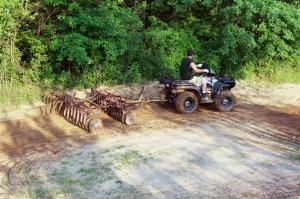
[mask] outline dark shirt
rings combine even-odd
[[[190,65],[193,61],[192,60],[188,58],[184,58],[181,63],[180,70],[180,76],[181,80],[191,80],[193,77],[193,71],[191,67],[190,66]]]

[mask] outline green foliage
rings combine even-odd
[[[300,83],[300,67],[299,69],[300,61],[300,57],[295,57],[289,61],[275,61],[271,59],[260,60],[259,63],[261,67],[256,67],[254,63],[250,63],[246,65],[240,70],[240,74],[236,74],[237,76],[241,76],[242,78],[247,79],[253,81],[261,81],[273,83],[284,83],[282,82],[291,83]]]
[[[38,82],[42,77],[45,71],[45,68],[49,67],[47,53],[48,48],[45,44],[44,38],[35,35],[30,31],[24,31],[20,33],[20,39],[17,43],[21,49],[27,50],[23,53],[22,57],[26,56],[29,58],[21,60],[23,61],[22,65],[24,70],[22,70],[22,74],[21,75],[23,80],[27,80],[29,79],[35,82]]]
[[[215,68],[219,73],[232,75],[236,77],[245,78],[252,76],[280,81],[289,79],[294,82],[297,77],[300,66],[299,62],[300,52],[300,4],[298,0],[237,0],[233,1],[217,0],[112,0],[95,1],[91,0],[34,0],[30,1],[12,0],[1,0],[0,8],[0,84],[8,89],[14,85],[33,84],[48,88],[58,84],[62,87],[70,87],[74,86],[87,87],[102,83],[109,84],[126,83],[157,79],[163,76],[172,76],[178,79],[178,72],[179,64],[188,48],[193,48],[197,55],[193,60],[207,63]]]
[[[8,0],[2,0],[0,3],[0,62],[1,66],[0,77],[0,83],[6,83],[7,81],[11,81],[17,77],[15,77],[19,64],[20,56],[20,52],[15,46],[15,42],[17,39],[17,32],[21,22],[22,18],[26,15],[26,11],[23,7],[21,1],[17,0],[10,1]]]
[[[101,65],[108,65],[115,67],[123,61],[136,58],[138,50],[142,42],[142,34],[139,32],[142,26],[142,24],[139,19],[130,9],[119,7],[113,4],[109,4],[105,2],[95,5],[94,1],[79,1],[75,2],[57,1],[52,5],[57,5],[59,2],[65,6],[64,10],[60,14],[56,16],[58,24],[56,34],[53,38],[51,44],[51,52],[53,52],[54,59],[60,67],[60,71],[64,67],[62,63],[68,63],[69,71],[77,73],[77,74],[96,66],[101,68]],[[120,67],[128,67],[123,65]],[[113,68],[107,70],[114,70]]]
[[[241,0],[237,0],[233,3],[225,6],[225,3],[219,4],[217,14],[213,13],[209,14],[212,21],[217,22],[218,26],[212,27],[213,36],[208,39],[205,45],[209,56],[212,52],[218,59],[223,72],[233,74],[238,71],[246,64],[250,62],[255,63],[257,68],[261,67],[260,60],[268,59],[283,60],[288,60],[291,55],[299,54],[300,20],[300,11],[299,6],[295,6],[279,1],[273,1],[269,0],[265,1],[255,0],[251,1]],[[208,3],[208,8],[213,5]]]
[[[179,73],[179,65],[181,60],[185,54],[187,49],[190,48],[199,49],[200,45],[199,41],[194,37],[190,31],[182,29],[178,29],[167,27],[167,25],[160,22],[159,26],[157,21],[156,23],[145,31],[145,43],[149,50],[144,53],[142,58],[141,63],[143,63],[141,71],[143,76],[152,79],[163,77],[165,75],[173,76],[174,77],[178,77]]]

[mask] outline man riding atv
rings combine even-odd
[[[197,68],[202,65],[201,64],[197,66],[193,61],[192,59],[194,54],[191,48],[188,50],[187,51],[187,56],[182,60],[180,68],[180,76],[181,80],[187,80],[191,83],[199,87],[202,87],[202,98],[200,98],[204,101],[206,101],[209,99],[206,93],[207,80],[206,77],[197,76],[193,76],[193,72],[198,73],[208,73],[209,71],[210,70],[206,69]]]
[[[214,104],[217,110],[224,112],[230,111],[234,106],[236,102],[235,96],[231,93],[231,89],[235,87],[235,81],[233,78],[226,76],[221,77],[217,75],[213,69],[208,66],[204,64],[197,65],[192,61],[193,51],[188,49],[186,58],[182,60],[180,70],[180,74],[181,80],[173,80],[167,77],[165,77],[160,80],[160,84],[163,84],[165,88],[161,92],[161,99],[165,102],[167,102],[171,104],[175,104],[177,110],[181,113],[192,113],[197,109],[198,105],[207,104],[209,103]],[[204,73],[206,74],[202,77],[193,76],[193,72],[200,73]]]

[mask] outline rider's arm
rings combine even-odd
[[[201,69],[197,68],[197,66],[193,61],[190,65],[190,66],[193,70],[194,72],[199,73],[208,73],[209,72],[208,69]]]

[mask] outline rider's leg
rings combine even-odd
[[[207,94],[206,93],[207,81],[205,77],[201,77],[195,76],[190,80],[189,81],[189,82],[199,87],[202,87],[202,95],[201,100],[205,100],[204,101],[208,100]]]
[[[207,83],[207,81],[205,77],[201,77],[195,76],[190,80],[189,81],[189,82],[197,86],[202,88],[202,93],[206,93]]]
[[[204,101],[208,100],[209,99],[207,95],[207,79],[204,77],[201,78],[202,88],[202,96],[201,100]]]
[[[189,81],[189,82],[199,87],[202,85],[202,81],[199,77],[195,76],[190,80]]]
[[[205,77],[201,78],[202,89],[202,93],[206,93],[207,87],[207,81]]]

